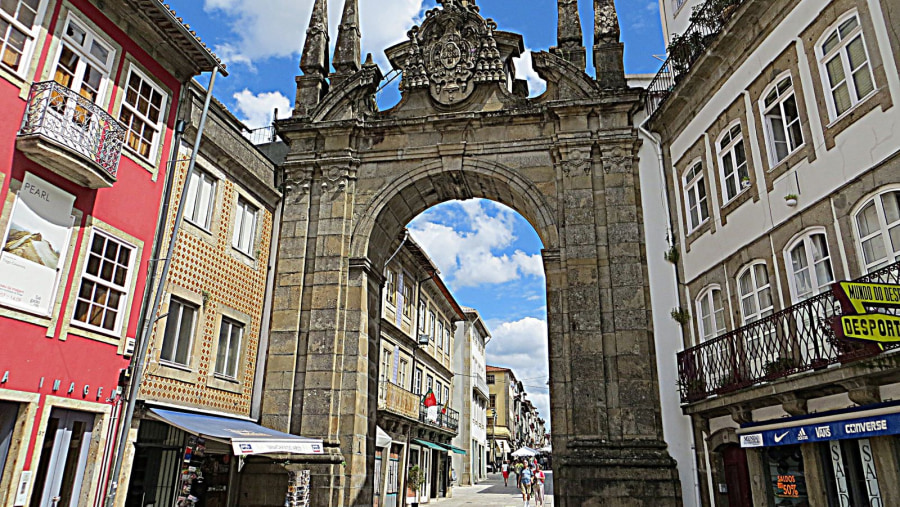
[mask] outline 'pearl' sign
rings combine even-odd
[[[72,213],[75,197],[40,178],[28,172],[18,193],[0,251],[0,304],[42,315],[51,315],[59,279],[66,257],[66,253],[74,220]]]

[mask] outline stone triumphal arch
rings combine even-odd
[[[565,507],[586,505],[671,506],[681,504],[677,473],[662,436],[636,155],[639,143],[632,119],[640,104],[640,91],[626,86],[617,18],[612,0],[595,0],[594,57],[596,77],[585,74],[586,57],[576,0],[559,0],[558,46],[533,55],[533,67],[548,84],[545,94],[528,99],[527,83],[515,79],[514,59],[525,50],[521,35],[500,31],[492,20],[483,19],[474,0],[443,0],[403,42],[385,51],[393,67],[401,72],[402,101],[388,111],[379,111],[373,99],[384,77],[370,57],[362,64],[357,0],[346,0],[332,62],[330,58],[326,0],[316,0],[304,47],[293,117],[278,122],[278,132],[291,148],[284,169],[285,198],[263,407],[264,425],[325,440],[327,453],[312,468],[313,503],[324,506],[372,505],[379,324],[383,264],[399,244],[403,226],[426,208],[451,199],[486,198],[511,206],[532,223],[544,244],[543,258],[547,281],[555,487],[556,502]]]

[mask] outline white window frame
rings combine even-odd
[[[413,383],[411,391],[415,394],[419,395],[423,394],[422,390],[422,386],[424,371],[422,368],[415,368],[413,374]]]
[[[234,319],[222,316],[219,331],[214,372],[215,376],[232,380],[237,379],[240,367],[243,338],[245,328],[245,324]],[[228,341],[224,353],[224,357],[220,357],[221,347],[222,333],[226,326],[229,326]],[[231,338],[231,332],[234,328],[238,329],[237,343],[232,345]],[[227,362],[233,347],[237,349],[237,353],[234,357],[234,364],[228,364]],[[224,362],[225,371],[220,371],[220,367]],[[229,368],[234,370],[229,374]]]
[[[186,367],[190,365],[194,341],[197,328],[197,323],[200,312],[200,306],[188,300],[172,295],[174,296],[170,296],[169,309],[166,319],[166,323],[163,327],[159,350],[160,350],[160,362],[164,364]],[[191,308],[194,312],[193,318],[191,320],[191,329],[189,333],[189,342],[186,349],[187,355],[184,362],[179,362],[177,357],[167,358],[163,357],[163,351],[165,348],[166,332],[170,322],[174,319],[178,327],[174,335],[176,341],[172,348],[173,354],[177,355],[178,345],[178,340],[181,334],[181,324],[183,312],[185,307]],[[173,303],[177,303],[180,307],[177,315],[174,314],[172,310]]]
[[[208,231],[211,227],[213,211],[215,208],[215,203],[218,180],[207,171],[196,168],[192,173],[188,188],[187,202],[185,208],[185,220],[202,229]],[[201,189],[206,191],[206,210],[201,209],[203,205],[203,197],[201,194]],[[209,186],[202,185],[198,188],[199,183],[205,184],[209,181]],[[198,216],[202,213],[202,220],[198,220]]]
[[[900,187],[893,186],[881,190],[877,193],[865,199],[854,210],[852,219],[860,265],[866,273],[875,271],[900,260],[900,245],[894,250],[890,235],[891,230],[900,227],[900,220],[888,222],[883,200],[886,195],[892,193],[900,193]],[[861,235],[858,219],[863,210],[871,203],[875,205],[879,229],[865,236]],[[864,242],[877,240],[880,236],[885,256],[873,262],[867,262],[863,246]]]
[[[21,32],[25,35],[26,39],[19,61],[19,66],[15,70],[1,63],[4,70],[24,79],[28,69],[32,60],[38,37],[40,33],[40,27],[44,18],[48,1],[46,0],[39,0],[35,16],[34,23],[30,26],[23,25],[19,20],[0,9],[0,17],[9,24],[7,32],[0,37],[0,58],[8,47],[9,35],[12,30],[17,30]],[[17,13],[22,6],[22,0],[17,0]]]
[[[763,92],[760,98],[759,103],[765,134],[766,145],[769,159],[770,167],[774,167],[787,159],[803,147],[806,141],[804,137],[798,99],[794,86],[793,77],[789,71],[778,76]],[[784,142],[788,149],[787,153],[779,159],[776,137],[776,128],[770,120],[770,116],[777,116],[781,122],[780,132],[784,137]],[[793,121],[788,122],[785,105],[792,97],[796,108],[797,116]],[[800,138],[799,143],[795,144],[791,131],[794,125],[798,127]],[[770,105],[766,104],[767,97],[774,91],[776,95],[774,101]],[[787,88],[782,91],[780,87],[786,81],[790,82]]]
[[[437,345],[438,349],[444,350],[443,338],[444,330],[444,325],[443,321],[439,320],[437,322],[437,328],[435,333]]]
[[[831,252],[825,228],[814,228],[805,231],[788,244],[784,251],[785,266],[788,276],[792,300],[794,304],[828,291],[835,280]],[[815,260],[813,240],[814,236],[820,236],[824,239],[824,243],[827,255],[819,260]],[[797,279],[798,275],[804,271],[808,273],[810,285],[809,293],[800,294]],[[801,260],[806,263],[798,269],[795,265],[793,255],[794,251],[802,246],[805,254]],[[824,281],[819,279],[817,267],[823,264],[827,266],[830,279]]]
[[[256,228],[259,209],[248,200],[242,197],[238,197],[235,209],[234,229],[232,237],[232,246],[237,250],[251,257],[255,257],[252,251],[256,241]],[[249,228],[249,234],[246,233],[246,222],[247,217],[251,217]],[[242,244],[245,239],[249,241],[245,245]]]
[[[700,343],[705,342],[715,338],[723,334],[727,331],[727,323],[725,319],[726,314],[724,300],[725,302],[723,291],[719,285],[712,285],[703,289],[700,294],[696,299],[696,311]],[[713,329],[707,330],[704,321],[705,312],[702,305],[705,301],[709,306],[710,312],[709,316]],[[717,323],[716,316],[721,313],[723,327],[720,329]],[[716,299],[714,295],[717,291],[719,295],[718,300],[720,306],[716,308]]]
[[[428,314],[429,318],[429,324],[427,332],[429,336],[431,341],[435,341],[436,319],[436,315],[433,309],[430,309]]]
[[[89,28],[88,24],[82,21],[70,11],[62,27],[59,46],[53,64],[50,68],[50,80],[54,80],[57,67],[59,66],[64,47],[67,47],[79,56],[79,62],[76,67],[74,81],[69,88],[78,94],[83,83],[84,67],[88,61],[96,66],[103,76],[97,91],[98,105],[103,106],[112,72],[116,58],[116,51],[112,44]],[[85,32],[85,42],[80,44],[70,38],[67,34],[67,28],[72,22]],[[102,62],[90,53],[91,42],[96,42],[108,51],[107,62]]]
[[[419,302],[417,318],[417,326],[419,335],[423,334],[427,334],[427,303],[423,300]],[[418,344],[418,336],[415,336],[416,340]]]
[[[688,233],[692,233],[706,223],[710,217],[709,196],[705,184],[705,175],[702,161],[696,160],[689,164],[689,169],[684,172],[682,177],[684,192],[684,202],[686,217],[688,228]],[[695,196],[699,221],[695,225],[691,217],[691,212],[693,208],[691,204],[691,195]],[[701,212],[705,208],[706,212],[706,216],[704,219]],[[703,191],[703,197],[700,196],[700,187]]]
[[[89,240],[83,248],[86,248],[84,259],[75,295],[75,305],[72,315],[71,322],[73,326],[110,336],[121,337],[129,299],[131,295],[132,280],[134,275],[136,258],[139,254],[138,248],[134,245],[115,236],[93,227]],[[95,284],[121,293],[116,314],[116,322],[113,330],[109,330],[100,326],[96,326],[87,322],[76,319],[82,283],[86,280]],[[117,243],[120,248],[126,248],[131,251],[128,264],[126,278],[123,285],[119,286],[113,282],[105,280],[98,276],[92,275],[87,271],[93,254],[91,249],[95,240],[99,236],[103,237],[107,242],[111,241]],[[101,256],[101,269],[105,258]],[[90,313],[87,318],[90,320]]]
[[[720,135],[716,142],[717,155],[719,166],[719,171],[723,206],[731,202],[748,189],[749,185],[744,187],[741,172],[741,168],[749,181],[749,163],[746,143],[744,141],[743,128],[739,119],[728,125]],[[742,165],[737,164],[738,145],[742,147],[744,154],[744,161]],[[732,164],[732,172],[731,176],[725,173],[726,168],[725,161],[729,156]],[[729,195],[728,182],[730,178],[734,178],[735,191],[734,195]],[[722,144],[727,137],[728,141],[723,148]],[[734,129],[738,129],[735,135]]]
[[[444,348],[447,354],[450,354],[451,350],[450,341],[451,333],[450,329],[450,325],[449,325],[445,327],[444,334]]]
[[[838,21],[828,28],[817,42],[815,48],[830,120],[834,122],[850,112],[870,96],[879,91],[873,75],[870,53],[862,29],[861,18],[855,8],[841,16]],[[827,64],[836,57],[840,57],[844,75],[842,83],[846,83],[851,104],[845,111],[838,113],[833,93],[840,85],[832,87],[829,78]],[[865,52],[866,62],[855,69],[851,69],[847,52],[847,46],[859,36]],[[869,78],[872,83],[872,91],[864,96],[859,96],[853,76],[855,72],[861,70],[864,66],[868,69]],[[842,24],[855,17],[857,21],[857,26],[842,37],[838,31]],[[824,43],[837,32],[839,39],[838,44],[826,54],[823,50]]]
[[[407,371],[409,366],[409,362],[406,358],[401,358],[399,362],[398,371],[398,385],[402,388],[406,389]]]
[[[414,300],[412,286],[407,282],[412,278],[407,274],[403,276],[404,282],[401,288],[403,296],[403,302],[402,315],[405,320],[409,320],[413,314]]]
[[[382,349],[381,382],[388,382],[392,378],[393,356],[393,351],[388,348]]]
[[[396,306],[396,287],[397,275],[395,271],[391,269],[388,269],[386,274],[385,289],[385,295],[386,303],[393,308]]]
[[[123,147],[141,159],[152,163],[156,161],[164,137],[165,129],[166,110],[169,99],[167,92],[159,86],[133,63],[129,67],[129,71],[123,86],[122,97],[118,119],[124,125],[122,121],[122,113],[126,108],[139,119],[151,127],[155,132],[154,138],[151,144],[150,153],[145,157],[129,145],[128,137],[131,132],[131,125],[126,126],[126,139]],[[134,106],[128,103],[127,98],[132,75],[137,75],[139,79],[149,86],[152,90],[160,94],[161,98],[159,118],[155,124]]]
[[[773,289],[767,263],[763,261],[755,261],[750,264],[740,271],[736,277],[742,322],[742,326],[759,320],[774,313],[774,298]],[[748,272],[751,277],[752,285],[752,289],[750,293],[744,294],[741,280]],[[755,311],[749,315],[745,314],[744,300],[752,297],[754,301]],[[757,279],[757,273],[756,268],[762,265],[766,273],[766,283],[761,285]],[[760,297],[765,290],[769,290],[769,295],[770,305],[764,308],[762,307]]]

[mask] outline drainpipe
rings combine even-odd
[[[261,414],[262,393],[264,385],[265,370],[270,333],[276,271],[275,268],[281,229],[281,220],[284,204],[284,196],[282,196],[281,202],[276,206],[273,224],[273,232],[270,242],[270,248],[265,300],[260,333],[260,341],[257,351],[256,367],[251,404],[251,418],[258,422]]]
[[[675,246],[674,230],[669,202],[670,195],[664,168],[664,159],[662,145],[661,141],[651,132],[646,128],[652,116],[648,115],[638,126],[638,130],[645,138],[649,140],[654,147],[657,157],[657,161],[663,193],[663,197],[664,209],[666,213],[667,231],[667,238],[670,246]],[[694,486],[694,495],[697,500],[699,506],[700,490],[700,485],[697,476],[697,469],[696,458],[692,458],[692,470],[695,477]],[[677,265],[675,265],[676,298],[679,307],[683,307],[682,302],[680,274]],[[696,443],[692,431],[691,440],[691,449],[696,448]]]
[[[171,265],[179,229],[182,222],[187,198],[187,190],[196,162],[211,102],[215,81],[219,70],[217,66],[212,70],[201,117],[178,206],[172,235],[168,247],[161,272],[160,279],[150,311],[143,317],[147,321],[139,341],[139,347],[136,345],[132,361],[132,369],[129,393],[125,412],[121,424],[121,430],[124,438],[120,438],[107,496],[107,507],[114,507],[118,492],[118,483],[128,442],[128,434],[132,425],[137,398],[142,380],[144,364],[155,322],[159,319],[157,315],[164,291],[165,284]],[[154,280],[150,279],[147,283],[152,284]]]

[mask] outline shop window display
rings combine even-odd
[[[831,441],[821,447],[824,457],[823,462],[830,466],[827,472],[834,480],[826,481],[826,485],[829,507],[883,507],[877,472],[870,441],[866,439],[853,440]]]
[[[233,456],[227,446],[223,445],[220,453],[215,442],[207,442],[204,438],[190,435],[184,449],[180,481],[180,485],[176,499],[176,507],[224,507],[228,506],[229,476]]]
[[[766,455],[770,479],[769,483],[770,499],[774,500],[771,504],[777,507],[809,507],[809,503],[802,455],[800,445],[786,446],[767,448]]]

